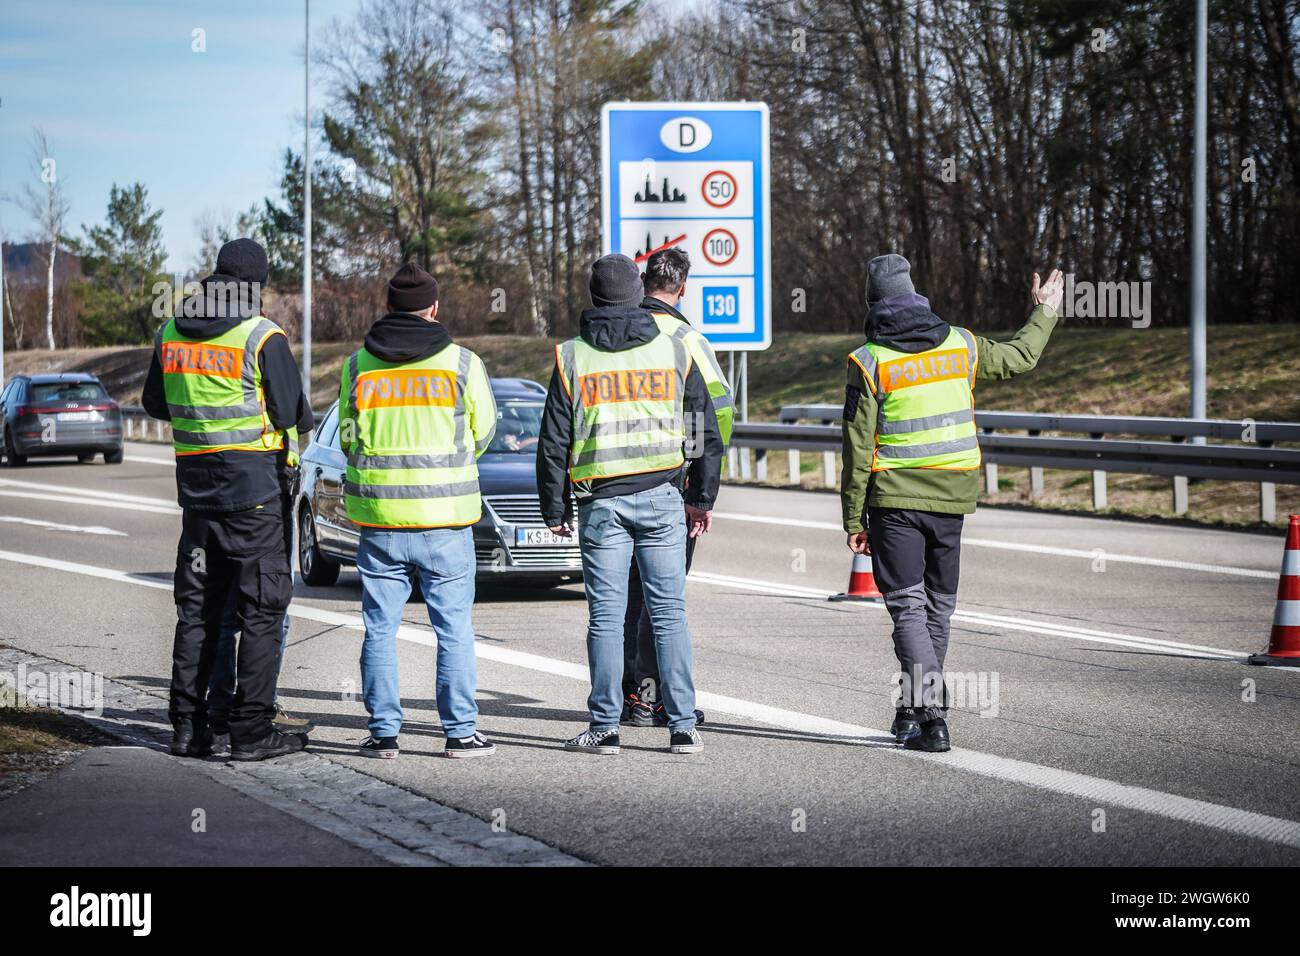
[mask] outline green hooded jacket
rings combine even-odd
[[[872,473],[871,467],[879,405],[858,364],[849,360],[843,428],[843,467],[841,479],[841,496],[844,530],[851,535],[866,528],[866,507],[897,508],[949,514],[974,513],[980,488],[979,469],[960,471],[916,468],[898,468]],[[1009,340],[1003,343],[975,335],[978,352],[977,380],[1010,378],[1034,368],[1056,325],[1057,315],[1048,305],[1039,305],[1032,311],[1023,327]]]

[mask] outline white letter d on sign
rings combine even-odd
[[[668,149],[681,153],[692,153],[703,149],[708,146],[712,138],[712,131],[708,124],[699,118],[682,116],[671,119],[661,127],[660,136],[661,141]]]

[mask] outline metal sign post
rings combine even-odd
[[[303,388],[310,404],[312,360],[311,348],[312,340],[312,262],[311,241],[312,237],[311,184],[310,76],[310,33],[309,0],[304,0],[304,35],[305,39],[304,72],[304,131],[303,264],[302,372]]]

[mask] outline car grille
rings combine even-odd
[[[565,545],[525,547],[509,546],[510,564],[519,568],[572,569],[581,569],[581,552],[575,538],[573,545]],[[540,508],[540,498],[535,495],[502,495],[498,496],[486,496],[484,500],[499,522],[513,527],[534,528],[546,527]],[[494,558],[492,548],[476,548],[476,556],[479,564],[490,564]],[[576,500],[573,508],[576,514]]]

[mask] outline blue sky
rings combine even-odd
[[[69,233],[81,235],[81,225],[101,222],[112,183],[144,182],[154,207],[164,209],[162,223],[171,269],[185,269],[200,247],[194,220],[205,211],[231,215],[279,189],[280,158],[286,145],[301,150],[303,106],[303,2],[299,0],[4,0],[0,5],[0,195],[12,194],[30,179],[31,132],[36,125],[45,129],[70,206]],[[311,0],[313,35],[318,36],[332,18],[348,19],[359,0]],[[33,225],[18,207],[0,202],[0,231],[9,242],[29,238]],[[206,53],[192,52],[192,30],[206,30]],[[324,100],[314,83],[314,107]]]

